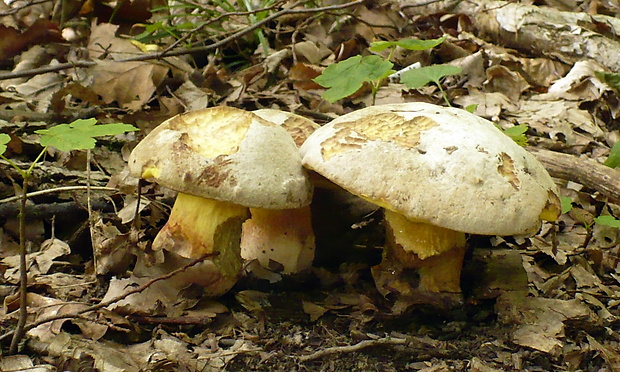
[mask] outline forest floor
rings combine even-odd
[[[313,4],[275,2],[259,4],[179,1],[162,8],[163,1],[87,2],[32,2],[19,0],[0,7],[0,131],[11,136],[4,157],[26,170],[42,150],[36,130],[94,117],[101,123],[127,123],[141,130],[101,139],[93,150],[63,152],[50,147],[35,167],[29,190],[26,225],[28,288],[26,334],[14,354],[8,353],[19,313],[19,173],[0,158],[0,299],[4,300],[0,320],[0,371],[513,371],[620,371],[620,176],[610,165],[613,145],[620,140],[620,103],[618,95],[620,8],[612,1],[392,1]],[[384,230],[380,211],[367,212],[350,197],[317,190],[312,212],[318,243],[313,269],[295,276],[281,276],[247,263],[246,274],[231,291],[219,298],[205,298],[194,285],[174,292],[165,277],[135,278],[135,263],[149,259],[150,243],[165,223],[176,193],[156,184],[144,183],[138,200],[138,180],[128,175],[127,158],[134,146],[162,121],[182,112],[220,105],[252,110],[270,108],[293,112],[323,124],[341,115],[374,104],[369,83],[350,96],[331,103],[320,97],[326,90],[312,81],[325,67],[356,55],[370,55],[369,45],[377,40],[434,39],[446,37],[436,48],[414,51],[396,47],[393,54],[377,52],[399,70],[418,62],[423,66],[446,64],[461,67],[462,73],[440,79],[448,101],[457,108],[475,105],[475,113],[505,129],[522,127],[530,150],[541,160],[560,188],[564,214],[531,237],[470,237],[462,277],[463,294],[420,299],[379,294],[370,270],[381,261]],[[375,104],[420,101],[446,105],[436,83],[413,89],[386,78],[379,87]]]

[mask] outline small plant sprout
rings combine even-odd
[[[385,58],[375,54],[362,57],[358,55],[329,66],[313,81],[328,89],[321,97],[328,101],[333,102],[351,95],[361,88],[365,82],[371,84],[373,103],[375,102],[376,95],[384,79],[396,73],[393,69],[394,65],[391,60],[396,47],[400,47],[404,49],[418,51],[430,49],[442,43],[446,37],[428,40],[406,39],[395,41],[378,41],[371,44],[369,51],[378,53],[391,48],[389,55]],[[446,94],[441,86],[440,81],[443,77],[460,73],[461,69],[455,66],[447,65],[435,65],[411,69],[399,75],[401,82],[411,89],[417,89],[431,82],[437,83],[445,100],[449,104]]]
[[[21,193],[21,202],[19,206],[20,274],[20,284],[19,288],[20,300],[19,317],[10,348],[10,353],[16,353],[18,345],[24,334],[24,330],[27,314],[27,296],[27,273],[25,231],[26,216],[25,211],[29,181],[32,176],[34,168],[47,151],[48,147],[54,147],[61,151],[86,150],[94,148],[96,144],[95,137],[114,135],[139,130],[131,125],[119,123],[113,124],[96,125],[97,119],[79,119],[69,124],[61,124],[48,129],[34,131],[41,136],[39,141],[43,148],[27,170],[22,170],[19,166],[4,155],[11,138],[8,134],[0,134],[0,157],[18,172],[22,178],[21,192],[16,185],[16,194]]]
[[[603,164],[607,166],[612,168],[616,168],[620,166],[620,141],[615,143],[615,144],[612,148],[608,157],[604,163]]]

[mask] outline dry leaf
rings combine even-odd
[[[145,62],[118,62],[98,60],[96,65],[88,70],[94,75],[93,91],[100,95],[106,103],[116,102],[122,107],[132,111],[138,110],[149,100],[156,89],[165,77],[169,69],[161,65]]]

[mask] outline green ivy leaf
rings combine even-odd
[[[572,198],[564,196],[562,196],[560,197],[561,207],[561,212],[562,214],[567,213],[573,208],[572,203],[573,202]]]
[[[9,135],[7,134],[0,134],[0,155],[4,154],[4,153],[8,147],[5,145],[9,143],[11,139]]]
[[[332,103],[354,93],[361,88],[364,82],[377,81],[387,77],[394,72],[392,63],[376,55],[372,55],[363,57],[358,55],[329,66],[317,77],[313,81],[324,87],[330,88],[322,94],[322,98]]]
[[[400,78],[401,82],[411,89],[421,88],[431,82],[438,84],[442,77],[461,74],[462,70],[460,67],[444,64],[432,65],[410,70],[403,73]]]
[[[520,146],[524,147],[528,145],[528,140],[525,134],[529,127],[524,124],[516,125],[506,129],[502,131],[507,135]]]
[[[610,73],[601,71],[597,71],[596,73],[595,71],[596,78],[597,77],[603,81],[611,87],[617,91],[620,92],[620,74],[616,73]]]
[[[604,163],[603,164],[609,167],[613,168],[617,168],[620,164],[620,141],[615,143],[615,144],[612,148],[608,157]]]
[[[382,41],[372,42],[370,45],[369,50],[375,52],[380,52],[388,48],[395,47],[397,46],[409,50],[413,50],[418,51],[431,49],[445,41],[446,36],[436,39],[423,40],[415,39],[405,39],[393,41]]]
[[[595,218],[594,221],[598,224],[602,225],[616,228],[620,228],[620,220],[619,220],[614,217],[609,215],[604,215],[606,216],[600,216]]]
[[[94,148],[96,143],[95,137],[110,135],[115,135],[138,130],[132,125],[120,123],[96,125],[97,120],[93,118],[88,119],[79,119],[69,124],[63,124],[57,125],[49,129],[37,130],[34,132],[41,135],[40,142],[42,146],[51,146],[56,148],[61,151],[81,150]]]

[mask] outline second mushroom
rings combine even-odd
[[[558,217],[560,210],[557,188],[548,173],[536,159],[488,121],[462,110],[423,103],[405,103],[370,107],[339,117],[313,133],[301,148],[304,165],[354,194],[385,209],[386,241],[382,262],[372,270],[378,290],[384,295],[392,293],[414,296],[443,292],[459,294],[461,269],[466,248],[466,233],[485,235],[514,235],[535,233],[543,220],[553,221]],[[406,280],[400,275],[405,269],[416,269],[418,279]]]

